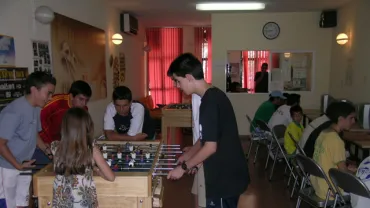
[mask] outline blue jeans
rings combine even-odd
[[[221,198],[207,198],[206,201],[206,208],[237,208],[238,203],[239,199],[239,196],[235,196],[237,197]]]

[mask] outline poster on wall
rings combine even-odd
[[[1,35],[0,33],[0,67],[14,67],[15,65],[15,49],[14,38],[10,36]]]
[[[38,41],[34,40],[32,41],[33,55],[33,63],[34,71],[41,71],[46,72],[51,74],[52,73],[51,66],[51,59],[49,47],[49,43],[45,41]]]
[[[124,53],[119,53],[118,57],[113,55],[111,55],[110,60],[110,65],[112,69],[113,73],[113,88],[123,85],[123,84],[125,80],[125,74],[126,68],[125,61],[125,57]]]
[[[106,62],[106,34],[104,30],[65,16],[55,13],[55,17],[51,24],[51,49],[53,69],[53,74],[58,80],[55,91],[58,93],[68,93],[70,87],[73,82],[77,80],[83,80],[89,84],[92,90],[91,102],[107,98]]]
[[[119,86],[120,85],[119,78],[120,77],[119,70],[119,64],[118,57],[116,56],[111,55],[110,60],[110,66],[113,72],[113,89]]]
[[[119,65],[120,77],[119,79],[121,84],[123,84],[125,80],[126,74],[125,75],[126,70],[125,55],[125,54],[120,52],[119,55],[119,61],[120,61]]]
[[[0,67],[0,111],[9,103],[18,98],[24,95],[25,85],[24,87],[24,82],[26,79],[28,75],[28,68],[6,67]]]

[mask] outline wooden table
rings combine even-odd
[[[152,166],[148,171],[136,172],[115,172],[116,177],[114,182],[110,182],[105,180],[99,176],[94,175],[94,181],[96,186],[99,206],[101,208],[116,208],[120,207],[131,208],[152,208],[154,200],[160,201],[160,208],[163,197],[163,187],[161,182],[157,182],[162,179],[151,176],[153,175],[154,168],[157,163],[162,142],[158,141],[145,141],[143,142],[129,142],[134,145],[156,145],[156,147],[153,151],[155,155],[152,161]],[[34,196],[38,197],[38,204],[40,208],[51,207],[53,192],[53,183],[55,178],[55,174],[51,163],[49,165],[33,175],[33,184]],[[124,145],[127,142],[117,141],[109,141],[104,140],[98,141],[98,145],[103,143],[108,146],[108,150]],[[157,198],[153,196],[158,193]]]
[[[343,139],[345,140],[347,148],[348,148],[351,155],[352,156],[353,156],[360,162],[368,156],[369,156],[370,142],[370,135],[368,132],[364,131],[346,131],[345,133],[344,131]]]
[[[192,111],[190,106],[190,109],[181,109],[173,108],[173,105],[168,105],[162,108],[162,132],[161,130],[163,143],[168,144],[174,144],[176,143],[175,139],[176,137],[173,131],[174,127],[192,127]],[[170,133],[171,137],[170,141],[168,141],[168,136]]]

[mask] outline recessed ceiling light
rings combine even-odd
[[[224,10],[222,11],[229,10],[262,10],[265,8],[265,4],[264,3],[248,2],[245,3],[241,2],[229,2],[227,3],[200,3],[196,4],[196,9],[199,10],[215,11],[220,10]]]

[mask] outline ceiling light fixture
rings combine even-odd
[[[245,3],[239,2],[229,2],[227,3],[200,3],[196,4],[196,10],[212,11],[223,10],[221,11],[240,10],[262,10],[265,8],[265,4],[264,3],[250,2]]]

